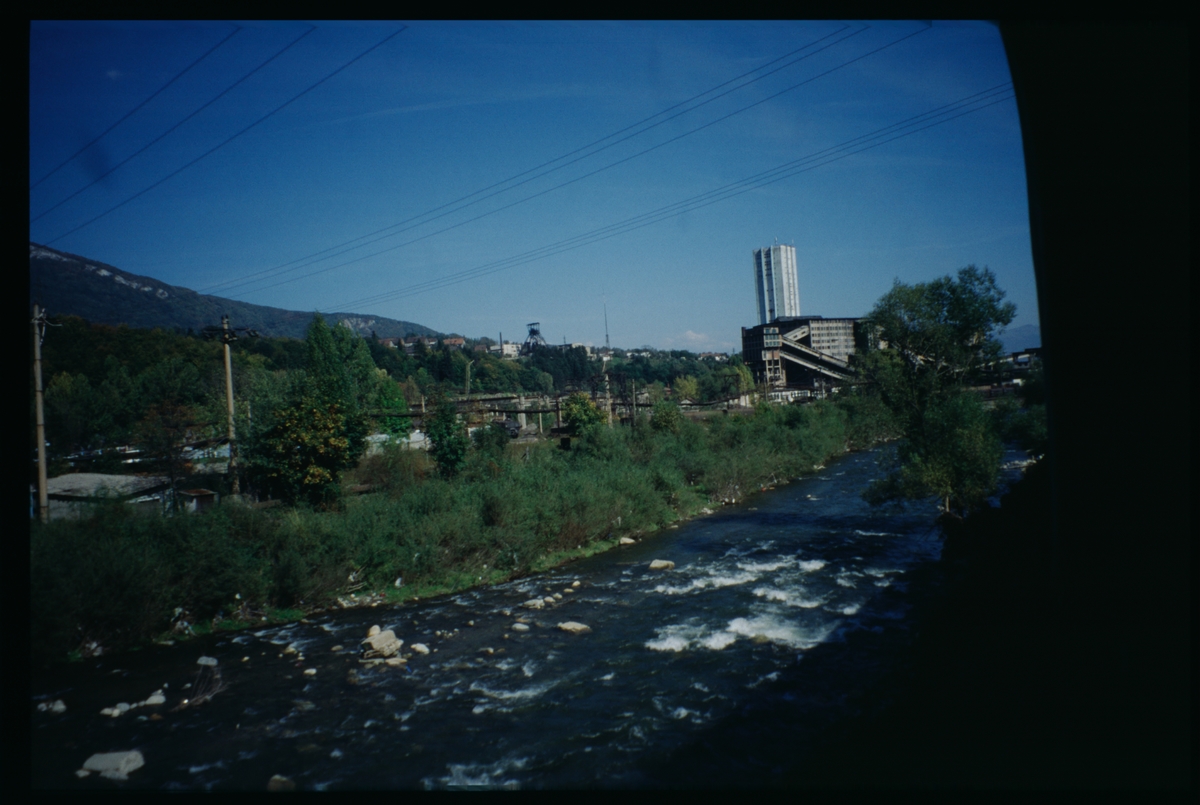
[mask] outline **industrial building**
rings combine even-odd
[[[743,360],[753,374],[756,383],[774,387],[808,388],[817,391],[847,379],[850,375],[849,362],[857,347],[858,318],[826,318],[819,316],[779,317],[770,323],[742,329]]]
[[[755,250],[753,254],[755,283],[759,324],[764,325],[782,317],[800,316],[800,309],[795,246],[776,244],[772,246]]]

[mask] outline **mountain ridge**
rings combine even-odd
[[[237,301],[205,294],[132,273],[100,261],[51,248],[30,241],[30,304],[36,302],[53,315],[74,315],[94,323],[152,329],[192,330],[198,333],[205,327],[219,325],[223,315],[228,315],[233,326],[254,328],[261,336],[303,338],[315,314]],[[373,332],[381,338],[411,335],[430,336],[443,335],[431,328],[412,322],[348,312],[322,314],[332,322],[342,323],[361,335],[368,336]]]

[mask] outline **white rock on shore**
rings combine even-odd
[[[630,545],[635,544],[636,541],[634,539],[627,537],[622,537],[619,541],[619,545]]]
[[[66,711],[66,707],[62,700],[56,700],[51,703],[44,702],[39,704],[37,708],[40,711],[50,711],[56,714],[60,714]]]
[[[128,773],[144,766],[144,759],[141,753],[135,749],[131,751],[94,754],[85,761],[82,770],[90,772],[97,772],[105,778],[117,780],[126,780]]]

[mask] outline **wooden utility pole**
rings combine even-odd
[[[240,495],[240,485],[236,470],[236,439],[234,419],[235,414],[234,403],[230,344],[238,338],[237,331],[229,325],[229,316],[222,316],[221,328],[204,327],[204,335],[211,337],[219,337],[223,343],[228,417],[228,425],[229,461],[227,467],[227,476],[232,478],[231,494],[235,496]],[[250,328],[239,328],[251,337],[257,337],[258,333]]]
[[[46,323],[45,313],[35,303],[33,311],[34,367],[35,385],[36,433],[38,456],[38,516],[42,523],[48,522],[47,463],[45,444],[45,434],[41,356],[41,343]]]
[[[228,316],[222,316],[222,337],[226,378],[226,389],[228,413],[228,426],[229,460],[227,467],[227,475],[232,477],[231,493],[236,496],[240,494],[240,485],[236,470],[235,428],[234,419],[234,405],[230,343],[237,337],[230,329]]]
[[[607,427],[612,428],[612,403],[609,380],[607,370],[604,374],[605,388]]]

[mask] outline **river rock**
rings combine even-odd
[[[366,659],[391,657],[399,652],[403,642],[397,638],[392,630],[387,630],[370,636],[362,641],[363,651],[362,657]]]
[[[309,676],[314,676],[317,674],[317,670],[314,668],[310,668],[303,671],[304,675]]]
[[[164,695],[160,691],[152,694],[142,703],[145,705],[160,705],[165,704],[166,700]]]
[[[391,667],[400,667],[406,664],[407,661],[403,658],[398,656],[394,656],[385,660],[385,664]]]
[[[414,643],[411,647],[414,653],[425,655],[429,654],[430,652],[429,648],[425,645],[421,643]]]
[[[518,632],[525,632],[529,631],[530,627],[526,624],[518,622],[512,625],[512,630]]]
[[[590,627],[578,622],[569,621],[557,624],[557,627],[561,630],[574,634],[583,634],[591,631]]]
[[[295,784],[293,780],[284,776],[276,774],[271,777],[266,788],[269,792],[290,791],[295,791]]]
[[[649,570],[669,570],[673,569],[675,565],[673,561],[656,559],[651,562],[649,566]]]
[[[218,665],[218,661],[214,658],[206,656],[201,656],[197,661],[197,665],[205,666],[214,667]]]
[[[372,625],[368,631],[368,637],[372,637],[379,634],[381,632],[381,628],[377,625]]]
[[[578,580],[574,580],[571,586],[574,588],[578,588],[581,586],[581,582]]]
[[[98,772],[102,776],[109,779],[120,780],[127,780],[127,774],[143,766],[144,759],[141,753],[135,749],[131,751],[94,754],[86,760],[82,770]]]
[[[627,537],[622,537],[619,541],[619,545],[630,545],[635,544],[636,541],[634,539]]]
[[[535,609],[541,609],[544,605],[544,601],[541,599],[532,599],[527,601],[523,604],[526,608]]]
[[[551,596],[547,596],[542,599],[544,603],[549,604],[553,604],[555,603],[555,599]]]
[[[557,601],[561,601],[563,597],[561,593],[554,593],[553,598]]]

